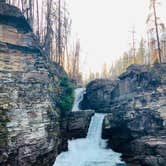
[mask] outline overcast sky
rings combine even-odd
[[[89,72],[89,70],[94,71],[101,71],[101,67],[103,63],[107,63],[110,65],[125,51],[129,48],[129,43],[131,40],[131,33],[129,32],[134,26],[136,33],[136,42],[138,42],[142,36],[145,36],[146,28],[145,22],[149,11],[149,0],[68,0],[72,19],[72,29],[74,36],[79,36],[81,43],[81,70],[85,73]],[[158,13],[163,19],[166,24],[166,0],[160,0],[162,4]]]

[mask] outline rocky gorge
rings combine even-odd
[[[73,86],[63,68],[57,64],[50,61],[48,57],[44,54],[39,45],[39,42],[19,9],[13,6],[6,4],[5,1],[0,1],[0,165],[5,166],[29,166],[33,165],[48,166],[52,165],[57,155],[63,150],[67,150],[67,140],[81,133],[86,133],[90,119],[93,114],[93,111],[88,113],[81,112],[78,119],[77,113],[70,113],[70,112],[74,97],[73,92]]]
[[[123,157],[129,166],[165,166],[166,160],[166,100],[166,64],[157,64],[151,67],[136,65],[132,65],[128,68],[126,72],[119,76],[117,80],[100,79],[90,82],[87,86],[86,93],[83,100],[81,104],[82,109],[93,109],[97,112],[103,112],[107,114],[105,117],[103,125],[103,138],[108,139],[109,147],[113,148],[114,150],[123,154]]]
[[[132,65],[116,80],[102,79],[94,80],[87,85],[83,100],[80,104],[82,111],[71,112],[71,108],[74,100],[73,85],[63,68],[56,63],[51,62],[49,58],[40,47],[37,37],[33,33],[31,28],[19,9],[13,6],[6,4],[4,0],[0,0],[0,165],[5,166],[52,166],[58,154],[63,151],[67,150],[68,145],[67,140],[75,138],[81,138],[86,136],[92,116],[94,115],[94,111],[98,113],[105,113],[102,129],[102,137],[108,140],[108,147],[123,154],[123,158],[129,166],[165,166],[166,160],[166,68],[166,64],[158,64],[151,66]]]

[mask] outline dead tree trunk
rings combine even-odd
[[[152,2],[154,15],[155,25],[156,33],[157,41],[158,51],[159,61],[161,64],[161,56],[160,43],[159,38],[158,25],[157,21],[156,8],[156,1],[154,0]]]

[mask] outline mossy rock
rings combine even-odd
[[[7,98],[4,98],[0,99],[0,105],[7,104],[11,103],[9,102],[11,101]]]
[[[54,108],[51,106],[49,106],[48,112],[51,113],[55,112],[54,111]]]
[[[16,136],[12,136],[14,137],[11,137],[11,142],[16,142],[17,141],[17,137]]]
[[[1,134],[0,132],[0,148],[5,148],[8,144],[8,133],[5,129]]]
[[[8,107],[12,107],[10,105],[10,100],[7,98],[4,98],[0,99],[0,108],[1,106],[0,113],[0,148],[6,148],[8,144],[8,137],[9,133],[6,127],[6,125],[9,121],[9,119],[7,115],[8,110],[11,109]]]

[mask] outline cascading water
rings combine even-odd
[[[75,99],[74,104],[72,109],[72,113],[73,112],[81,110],[79,108],[79,103],[82,101],[84,93],[85,93],[85,88],[77,88],[75,91]]]
[[[89,128],[88,133],[86,138],[81,139],[77,139],[68,141],[68,151],[62,153],[57,157],[55,162],[53,166],[123,166],[126,164],[120,159],[121,154],[115,152],[110,149],[105,149],[106,143],[101,137],[102,127],[103,120],[105,115],[103,114],[95,114],[92,118]],[[80,94],[78,92],[77,95],[82,95],[80,93],[85,93],[84,92],[84,90],[79,90]],[[81,100],[78,100],[78,96],[76,96],[76,100],[75,104],[80,104],[76,102]],[[77,106],[76,109],[77,107],[77,111],[79,110]]]

